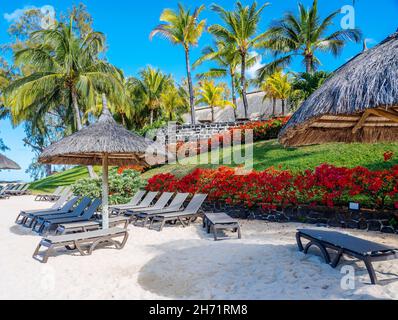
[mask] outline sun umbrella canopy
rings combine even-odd
[[[19,165],[13,161],[3,155],[0,154],[0,170],[19,170],[21,169]]]
[[[160,150],[156,148],[154,142],[127,130],[122,126],[116,123],[108,109],[104,107],[103,113],[97,122],[53,144],[44,150],[39,159],[40,163],[53,164],[86,165],[102,165],[105,153],[108,158],[108,164],[111,166],[119,166],[140,164],[145,167],[161,162],[161,157],[165,155],[160,152],[160,157],[151,157],[149,151],[154,150]]]
[[[335,71],[331,78],[326,81],[316,92],[309,97],[294,115],[280,134],[280,142],[287,146],[295,146],[315,144],[330,142],[361,142],[370,143],[379,142],[398,141],[398,31],[372,49],[363,52]]]
[[[134,165],[138,164],[145,167],[166,161],[165,160],[165,153],[162,153],[162,149],[153,142],[127,130],[122,126],[117,124],[106,106],[106,100],[104,96],[102,115],[96,123],[85,128],[55,143],[44,150],[39,159],[40,163],[52,164],[93,165],[103,165],[102,212],[102,225],[105,230],[109,227],[108,204],[109,189],[108,184],[108,166]]]

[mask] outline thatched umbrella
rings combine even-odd
[[[0,170],[19,170],[21,169],[19,165],[13,161],[3,155],[0,154]]]
[[[310,96],[293,116],[281,133],[280,138],[281,143],[288,146],[295,146],[315,144],[330,142],[362,142],[369,143],[398,141],[398,31],[373,48],[366,50],[335,71],[331,78],[326,81],[323,86]]]
[[[122,126],[117,124],[113,118],[106,105],[106,100],[104,96],[103,101],[103,110],[102,114],[97,122],[53,144],[44,150],[39,159],[40,163],[49,164],[82,165],[102,165],[103,169],[102,207],[103,229],[109,228],[108,209],[108,197],[109,193],[108,178],[108,166],[140,165],[146,167],[156,164],[164,160],[164,153],[159,152],[159,147],[155,146],[153,142],[127,130]],[[156,150],[158,157],[155,157],[153,151]]]

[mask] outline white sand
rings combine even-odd
[[[105,249],[96,251],[89,258],[67,253],[50,259],[45,265],[33,260],[31,256],[40,238],[22,227],[13,225],[16,216],[20,209],[47,208],[49,203],[34,202],[31,196],[0,200],[0,285],[0,299],[225,299],[398,299],[398,261],[375,263],[379,278],[383,280],[382,285],[376,286],[369,285],[369,279],[363,264],[345,260],[342,264],[355,267],[357,278],[354,290],[343,290],[340,285],[341,280],[340,267],[335,270],[325,264],[318,255],[305,256],[297,250],[295,239],[295,229],[304,225],[290,224],[275,224],[242,221],[244,239],[239,241],[233,234],[231,240],[216,242],[203,231],[200,224],[184,229],[179,227],[168,227],[161,233],[131,226],[130,238],[124,250]],[[369,239],[398,246],[398,236],[354,231],[350,233]]]

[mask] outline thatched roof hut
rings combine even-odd
[[[358,55],[334,72],[331,78],[326,81],[323,86],[310,96],[293,116],[280,135],[280,142],[287,146],[298,146],[332,142],[362,142],[366,143],[398,141],[398,31],[375,47]]]
[[[19,165],[13,161],[3,155],[0,154],[0,170],[19,170],[21,169]]]

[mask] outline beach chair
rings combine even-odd
[[[66,249],[78,251],[82,256],[91,255],[98,245],[114,245],[116,249],[123,249],[128,239],[128,230],[120,228],[112,228],[105,230],[99,230],[90,232],[48,237],[41,240],[33,255],[34,259],[42,263],[47,263],[49,257],[57,253],[58,250],[64,250]],[[41,252],[40,251],[42,247],[46,247],[45,251]],[[117,239],[121,238],[123,239],[121,241],[117,241]]]
[[[69,196],[64,196],[55,203],[52,208],[48,209],[36,210],[25,211],[21,211],[17,217],[15,223],[30,228],[33,224],[37,218],[47,215],[54,214],[60,214],[70,212],[76,204],[80,199],[80,197],[74,197],[69,200]]]
[[[35,201],[50,201],[47,199],[52,199],[59,196],[64,189],[66,187],[60,186],[59,188],[58,186],[52,194],[40,194],[36,196]]]
[[[95,220],[78,222],[66,223],[58,225],[54,235],[63,235],[73,233],[85,232],[94,231],[102,228],[102,219],[98,220]],[[117,216],[119,217],[109,217],[109,227],[112,228],[122,225],[124,229],[127,229],[130,223],[130,219],[127,217]]]
[[[218,240],[218,236],[217,232],[220,230],[231,230],[238,233],[238,238],[241,239],[241,228],[239,222],[235,219],[231,218],[230,216],[225,213],[205,213],[203,220],[203,227],[207,230],[207,234],[213,232],[214,236],[214,240],[216,241]]]
[[[5,194],[12,195],[14,193],[15,193],[21,190],[26,184],[15,184],[12,189],[10,189],[4,192],[7,193]]]
[[[308,254],[309,249],[314,246],[319,249],[326,263],[331,265],[332,269],[338,266],[343,255],[346,255],[360,260],[364,262],[370,277],[371,283],[375,286],[378,282],[378,280],[374,269],[372,263],[378,261],[385,261],[398,259],[398,249],[395,247],[391,247],[362,239],[338,232],[320,230],[306,229],[299,229],[296,235],[297,243],[300,251],[304,252],[304,254]],[[334,251],[336,254],[332,262],[328,249]],[[305,239],[310,242],[304,247],[301,239]]]
[[[130,209],[124,214],[126,215],[131,215],[138,211],[153,210],[160,210],[165,208],[166,206],[170,201],[174,194],[175,193],[166,192],[164,194],[163,192],[157,201],[156,201],[154,205],[146,207],[146,208]]]
[[[13,185],[11,184],[7,184],[7,185],[3,187],[0,191],[0,199],[9,199],[10,196],[6,193],[6,191],[11,189]]]
[[[137,205],[132,205],[126,204],[128,205],[122,205],[117,208],[112,210],[112,214],[117,215],[123,214],[129,210],[132,210],[137,209],[150,207],[158,194],[158,192],[148,192],[142,201]]]
[[[183,227],[187,227],[199,217],[203,217],[203,213],[199,212],[202,205],[208,196],[204,194],[196,194],[185,209],[186,210],[176,212],[159,214],[153,217],[150,225],[150,229],[154,229],[154,225],[159,224],[158,231],[162,231],[164,227],[167,222],[180,222]]]
[[[84,212],[85,209],[90,205],[91,201],[91,199],[87,197],[84,197],[77,206],[68,212],[54,213],[47,214],[42,216],[35,217],[34,220],[35,220],[32,224],[32,230],[36,232],[40,233],[41,231],[44,227],[44,223],[49,220],[52,219],[57,219],[75,217],[81,216]]]
[[[30,191],[28,189],[30,185],[28,184],[22,184],[21,187],[16,190],[12,190],[8,192],[9,195],[14,196],[20,196],[29,194]]]
[[[140,190],[135,194],[128,204],[121,205],[117,205],[111,206],[109,208],[110,212],[113,213],[113,211],[118,211],[116,210],[122,209],[127,206],[134,206],[132,207],[139,205],[139,204],[145,195],[146,193],[146,191]]]
[[[45,234],[49,233],[53,230],[57,229],[58,225],[76,222],[83,222],[91,220],[97,212],[102,203],[103,202],[99,199],[95,199],[85,211],[80,215],[69,217],[63,217],[46,219],[39,231],[40,234]]]
[[[152,217],[160,214],[167,213],[182,211],[185,202],[189,195],[189,193],[178,193],[170,204],[170,205],[163,209],[159,210],[153,209],[149,209],[143,210],[143,209],[135,211],[127,211],[126,216],[130,217],[130,222],[134,221],[134,226],[141,226],[145,227],[150,221]]]

